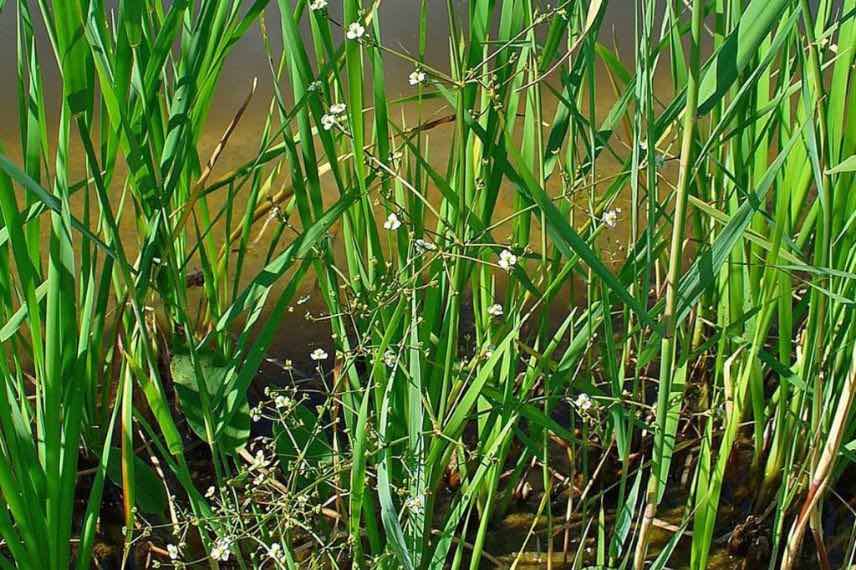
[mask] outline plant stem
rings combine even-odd
[[[681,272],[681,265],[689,189],[690,189],[693,142],[696,127],[699,89],[700,45],[703,4],[702,0],[693,0],[692,11],[690,57],[688,68],[686,96],[686,106],[684,112],[678,186],[676,193],[666,290],[666,304],[662,319],[664,334],[661,344],[661,356],[657,410],[657,426],[655,436],[654,458],[646,495],[646,504],[634,558],[634,567],[639,570],[644,567],[648,544],[648,533],[655,517],[665,481],[659,479],[667,475],[673,442],[666,441],[670,436],[665,433],[668,408],[675,405],[670,399],[674,370],[676,337],[679,331],[676,320],[677,304],[677,287]],[[648,159],[653,160],[653,149],[649,148]]]

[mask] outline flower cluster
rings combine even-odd
[[[215,543],[210,552],[210,556],[213,560],[225,562],[229,560],[232,543],[232,539],[228,537],[221,537],[216,540]]]
[[[267,553],[268,557],[276,563],[280,564],[284,564],[286,561],[286,556],[284,551],[279,543],[274,543],[268,548]]]
[[[329,355],[327,352],[320,348],[317,348],[310,353],[310,358],[314,361],[319,362],[327,359]]]
[[[393,231],[397,230],[401,226],[401,222],[398,217],[395,213],[390,213],[384,223],[384,227],[386,230]]]
[[[329,108],[328,112],[321,116],[321,120],[322,128],[325,130],[329,130],[338,125],[342,114],[346,111],[346,106],[342,103],[336,103]]]
[[[412,86],[416,86],[420,84],[425,82],[426,78],[426,74],[422,70],[418,69],[410,73],[409,78],[409,84]]]
[[[584,393],[580,393],[575,401],[575,405],[581,413],[585,413],[591,410],[594,404],[590,397]]]
[[[515,264],[517,263],[517,258],[509,249],[504,249],[500,254],[498,263],[499,267],[508,272],[510,272]]]
[[[573,402],[573,406],[576,408],[577,412],[584,421],[593,425],[598,413],[598,404],[586,393],[580,393]]]
[[[429,251],[433,251],[437,249],[436,245],[432,243],[422,239],[417,239],[414,243],[414,247],[417,255],[420,255],[424,253]]]
[[[350,40],[357,40],[361,38],[365,33],[365,27],[361,23],[357,22],[353,22],[348,26],[346,33],[346,38]]]
[[[615,209],[609,210],[603,213],[602,220],[607,227],[611,228],[615,228],[618,221],[618,217],[621,212],[620,207]]]
[[[179,560],[180,556],[180,550],[178,546],[174,544],[167,545],[167,550],[170,560],[174,561]]]
[[[387,350],[383,356],[383,360],[386,366],[390,368],[394,367],[396,363],[397,359],[396,353],[391,350]]]
[[[278,410],[286,410],[291,408],[294,404],[293,400],[287,396],[283,394],[278,394],[275,398],[274,402],[275,406]]]

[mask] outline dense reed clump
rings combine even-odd
[[[1,8],[16,19],[19,153],[0,151],[0,568],[109,568],[104,549],[112,544],[116,567],[305,568],[589,567],[606,568],[726,567],[847,568],[856,558],[852,473],[856,447],[856,0],[562,1],[410,1],[418,32],[411,47],[384,44],[383,2],[304,0],[122,0],[108,8],[102,0],[16,0]],[[260,35],[273,86],[251,160],[231,169],[221,163],[258,87],[253,82],[210,154],[201,151],[213,103],[236,45],[247,35]],[[311,290],[310,316],[331,338],[327,347],[291,347],[280,384],[260,374],[279,335],[289,340],[306,289]],[[632,53],[610,45],[605,15],[615,8],[634,13]],[[429,57],[429,24],[439,10],[447,30],[448,58]],[[409,68],[406,95],[387,84],[391,64]],[[60,72],[61,94],[44,88],[48,65]]]

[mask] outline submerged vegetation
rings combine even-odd
[[[632,52],[609,44],[605,0],[408,1],[419,28],[412,47],[385,45],[382,2],[306,0],[120,0],[114,7],[97,0],[17,0],[2,7],[17,23],[18,148],[0,153],[0,537],[0,568],[53,569],[122,567],[299,568],[468,568],[487,567],[708,568],[729,551],[728,567],[849,568],[855,556],[856,361],[856,0],[628,0],[611,4],[633,14]],[[239,41],[260,34],[273,88],[253,158],[233,169],[221,165],[257,85],[231,86],[223,71]],[[297,365],[270,354],[274,339],[291,335],[309,287],[311,325],[329,330],[329,345],[290,348]],[[216,93],[228,87],[249,93],[210,154],[202,155],[202,134],[224,128],[209,119]],[[447,27],[448,59],[428,58],[429,23]],[[385,65],[407,65],[407,95],[394,97]],[[44,87],[49,65],[60,71],[61,95]],[[274,383],[258,371],[274,361],[288,380]]]

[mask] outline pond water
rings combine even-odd
[[[235,47],[226,64],[199,147],[199,157],[205,161],[218,142],[224,130],[242,104],[254,80],[258,78],[258,88],[210,178],[214,180],[255,157],[259,147],[259,138],[272,97],[272,80],[260,32],[256,25]],[[306,355],[317,346],[329,346],[330,331],[325,321],[307,322],[305,312],[322,313],[323,306],[318,295],[313,296],[314,282],[308,279],[300,295],[309,299],[300,309],[288,314],[269,356],[276,361],[290,359],[297,363],[306,361]],[[416,53],[418,49],[418,0],[390,0],[381,3],[379,13],[383,43],[398,50]],[[612,2],[608,8],[600,40],[632,58],[634,37],[633,11],[623,2]],[[427,64],[442,70],[449,70],[448,25],[445,0],[433,0],[429,3]],[[17,112],[17,93],[15,88],[0,89],[0,138],[6,153],[19,163],[21,159]],[[8,3],[0,14],[0,75],[11,83],[16,76],[16,13],[14,3]],[[60,79],[55,65],[45,65],[41,70],[48,107],[50,147],[55,149],[60,87]],[[411,64],[393,56],[385,57],[385,81],[390,100],[413,92],[406,78],[412,70]],[[451,122],[430,130],[427,141],[432,165],[442,172],[448,159],[453,127]],[[426,103],[419,110],[413,105],[391,109],[390,114],[397,122],[404,117],[409,125],[450,115],[451,109],[439,103]],[[135,221],[129,207],[120,220],[120,231],[129,255],[134,255],[137,241]],[[603,118],[616,98],[601,68],[596,112]],[[250,251],[244,275],[247,281],[261,269],[266,249],[264,236]],[[277,53],[280,45],[279,16],[275,1],[265,11],[266,28]],[[50,56],[50,48],[38,14],[33,14],[40,50],[44,56]],[[498,217],[511,212],[512,187],[501,192]],[[83,177],[82,151],[73,141],[71,153],[77,167],[73,180]],[[617,169],[617,161],[606,158],[598,161],[598,171],[605,176]],[[225,191],[210,195],[209,204],[213,213],[223,204]],[[328,11],[334,18],[341,13],[341,0],[332,0]],[[114,198],[118,201],[122,178],[120,170],[115,178]],[[455,0],[453,4],[463,17],[466,13],[466,2]],[[328,179],[329,190],[325,190],[325,199],[334,199],[337,193]],[[556,103],[546,100],[545,107],[549,118]],[[664,90],[668,89],[665,75],[658,80]],[[621,236],[627,232],[623,226],[613,235]],[[225,239],[225,228],[220,228],[219,241]],[[283,82],[283,92],[288,93],[290,88]],[[42,61],[51,61],[51,57],[41,57]],[[302,30],[308,41],[308,29]],[[77,199],[72,207],[80,207]]]

